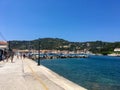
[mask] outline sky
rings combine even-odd
[[[44,38],[48,37],[55,38],[61,38],[70,41],[81,42],[90,41],[94,41],[98,40],[111,42],[120,41],[120,0],[0,0],[0,32],[4,37],[7,40],[32,40],[40,38]],[[0,37],[0,41],[4,38]]]

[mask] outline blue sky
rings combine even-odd
[[[114,42],[115,41],[120,41],[120,0],[0,0],[0,31],[4,36],[7,40],[33,40],[39,38],[51,37],[56,38],[62,38],[71,41],[79,41],[77,42],[84,41],[94,41],[98,40]],[[0,39],[2,39],[1,36]]]

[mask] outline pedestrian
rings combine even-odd
[[[3,59],[3,51],[4,50],[0,49],[0,61],[4,60]]]
[[[10,47],[9,52],[11,61],[13,64],[14,53],[12,49]]]
[[[9,58],[8,52],[5,48],[3,55],[4,53],[4,60],[5,58],[7,63],[8,61],[8,56]]]
[[[24,54],[20,53],[20,57],[22,60],[23,55]]]
[[[12,50],[10,53],[11,62],[13,63],[14,53]]]
[[[19,51],[17,54],[17,59],[19,59],[20,55]]]
[[[23,56],[24,60],[26,56],[24,53]]]

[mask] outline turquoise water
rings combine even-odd
[[[91,56],[88,58],[80,58],[64,59],[48,60],[43,60],[42,59],[41,64],[45,66],[62,76],[88,89],[89,90],[120,90],[120,57],[116,57],[100,56]]]

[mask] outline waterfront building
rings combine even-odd
[[[114,53],[110,54],[107,55],[109,56],[120,56],[120,52],[119,54],[120,50],[120,48],[115,48],[114,51]]]
[[[0,41],[0,49],[7,49],[8,47],[8,43],[3,41]]]
[[[120,48],[115,48],[114,51],[116,52],[120,52]]]

